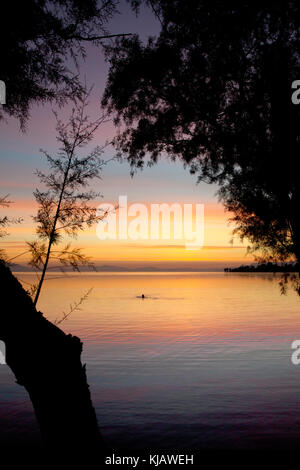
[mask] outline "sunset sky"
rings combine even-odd
[[[186,250],[184,240],[98,240],[95,227],[80,234],[74,244],[84,247],[86,253],[100,266],[108,266],[136,269],[150,268],[165,269],[217,269],[252,262],[251,257],[245,256],[246,250],[237,239],[230,244],[232,227],[228,225],[229,214],[225,213],[215,194],[218,187],[205,184],[196,185],[196,177],[189,174],[180,162],[174,163],[165,158],[153,167],[147,167],[131,178],[129,164],[115,161],[108,164],[103,171],[103,178],[93,184],[93,188],[102,194],[104,198],[95,201],[95,205],[105,202],[117,204],[119,195],[127,195],[128,204],[142,203],[149,207],[151,203],[204,204],[204,247],[196,250]],[[33,172],[37,169],[46,169],[45,162],[40,152],[41,148],[53,153],[57,150],[55,135],[55,121],[51,111],[52,107],[48,105],[33,108],[26,132],[22,133],[16,120],[10,119],[0,124],[1,144],[0,154],[1,166],[1,195],[7,195],[14,202],[9,209],[1,209],[1,214],[6,213],[12,217],[23,217],[22,224],[10,227],[8,236],[0,242],[11,257],[16,256],[25,250],[25,242],[34,239],[34,228],[31,217],[37,211],[32,192],[41,185]],[[105,62],[101,50],[89,45],[86,60],[81,66],[81,73],[89,85],[94,84],[90,105],[90,115],[95,118],[99,110],[99,102],[104,88],[108,66]],[[130,12],[125,2],[120,13],[109,25],[111,33],[129,32],[138,33],[144,38],[159,32],[159,26],[149,10],[143,10],[138,18]],[[110,121],[97,131],[93,144],[97,145],[111,139],[115,134],[114,126]],[[110,158],[115,155],[113,148],[107,148],[105,158]],[[68,117],[69,107],[59,111],[60,116]],[[15,261],[21,264],[26,262],[26,255],[20,257]]]

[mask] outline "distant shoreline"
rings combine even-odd
[[[205,272],[234,273],[274,273],[299,272],[299,265],[295,263],[287,263],[283,264],[271,263],[258,263],[260,264],[243,265],[234,267],[206,266],[197,268],[189,266],[181,267],[183,268],[166,266],[159,268],[160,267],[143,266],[137,267],[107,266],[96,266],[96,270],[83,268],[78,272],[68,269],[62,270],[55,266],[50,269],[48,274],[74,274],[111,273],[133,273],[147,273],[151,274],[160,273],[201,273]],[[19,273],[38,274],[38,272],[26,266],[16,265],[11,268],[13,273]]]
[[[238,267],[232,268],[224,268],[224,272],[255,272],[276,273],[299,272],[300,267],[298,263],[275,263],[270,262],[266,263],[259,263],[255,265],[242,265]]]
[[[53,274],[69,275],[72,274],[78,275],[91,274],[158,274],[171,273],[176,274],[195,273],[224,273],[224,269],[219,269],[181,269],[183,270],[175,269],[163,269],[159,270],[149,269],[136,269],[128,270],[130,269],[118,270],[103,270],[99,269],[95,271],[82,270],[78,272],[79,271],[66,270],[63,272],[59,270],[53,270],[47,274],[49,277]],[[36,271],[28,270],[23,270],[17,269],[12,271],[13,273],[26,274],[36,274]]]

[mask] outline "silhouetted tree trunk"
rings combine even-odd
[[[77,459],[96,452],[98,456],[103,452],[103,446],[86,378],[85,366],[81,362],[82,343],[79,338],[66,334],[56,326],[43,317],[42,313],[36,310],[31,299],[7,266],[0,262],[0,276],[2,292],[2,307],[0,317],[0,339],[4,341],[6,346],[6,361],[16,377],[17,383],[24,386],[28,392],[34,408],[41,432],[46,451],[52,456],[57,453]]]

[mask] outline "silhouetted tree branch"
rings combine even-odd
[[[6,215],[2,216],[0,216],[0,238],[5,237],[7,234],[6,230],[5,230],[9,225],[17,223],[21,223],[22,219],[20,218],[13,218],[9,217]],[[9,207],[9,205],[13,202],[8,199],[8,195],[0,197],[0,207]],[[8,262],[10,261],[7,257],[5,250],[4,251],[1,247],[0,250],[0,260],[2,260]]]
[[[39,207],[37,215],[32,218],[37,225],[36,231],[40,240],[27,243],[31,256],[30,265],[41,270],[41,275],[34,294],[34,305],[36,305],[42,288],[49,262],[51,258],[58,260],[62,267],[70,266],[78,271],[80,265],[93,265],[79,248],[71,248],[70,243],[54,251],[53,246],[60,247],[64,235],[76,237],[79,232],[92,225],[105,217],[107,213],[99,214],[96,208],[89,203],[99,195],[95,192],[85,190],[93,178],[100,178],[101,169],[108,162],[100,158],[105,147],[98,146],[86,155],[78,153],[90,143],[96,130],[106,119],[105,114],[92,122],[86,114],[89,92],[85,91],[80,98],[75,99],[75,104],[68,122],[64,123],[57,117],[57,140],[60,146],[57,156],[51,156],[48,152],[43,152],[52,171],[48,174],[37,171],[40,180],[46,189],[42,191],[37,189],[34,194]]]
[[[3,2],[1,9],[1,17],[5,18],[6,28],[1,28],[0,33],[1,55],[1,80],[5,81],[7,93],[6,105],[0,108],[0,120],[7,115],[13,116],[19,119],[23,131],[30,112],[31,104],[38,103],[54,102],[60,106],[81,93],[83,88],[79,77],[78,62],[80,58],[85,58],[86,52],[82,43],[91,42],[99,46],[106,40],[123,34],[111,34],[107,29],[108,22],[117,12],[118,0],[28,0],[24,2],[17,2],[13,0],[9,2]]]
[[[115,143],[121,157],[127,157],[133,172],[144,166],[145,156],[150,156],[150,164],[156,163],[159,157],[167,155],[174,159],[180,158],[199,181],[219,183],[220,187],[219,195],[227,210],[232,212],[236,235],[251,242],[251,251],[266,261],[300,261],[300,180],[299,171],[300,137],[300,107],[291,102],[292,82],[300,77],[300,7],[297,1],[271,3],[266,0],[259,3],[243,1],[222,3],[216,0],[169,1],[165,0],[132,0],[135,9],[142,3],[152,3],[163,23],[158,38],[150,38],[145,45],[137,36],[115,40],[115,44],[105,47],[110,66],[109,76],[102,103],[115,115],[115,123],[121,127]]]

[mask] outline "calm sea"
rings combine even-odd
[[[108,445],[117,449],[210,449],[214,448],[227,449],[296,448],[300,435],[300,367],[291,363],[291,343],[300,337],[300,299],[293,292],[286,296],[280,296],[277,276],[262,274],[229,273],[85,273],[66,275],[53,274],[46,283],[40,301],[39,309],[51,320],[60,319],[71,303],[77,302],[89,288],[94,288],[79,311],[74,312],[61,326],[64,331],[79,336],[84,342],[83,360],[86,364],[89,384],[101,431]],[[23,388],[15,384],[13,375],[6,365],[0,367],[0,443],[20,441],[35,445],[39,444],[39,434],[30,402]],[[32,274],[22,273],[17,276],[26,282],[34,280]]]

